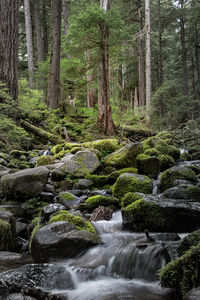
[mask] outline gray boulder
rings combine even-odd
[[[64,221],[60,221],[45,226],[41,228],[37,231],[33,237],[31,245],[31,249],[32,257],[35,262],[42,263],[50,261],[55,261],[63,259],[70,258],[74,257],[79,254],[91,247],[98,244],[98,240],[96,235],[90,232],[83,230],[77,230],[75,226],[69,222]]]
[[[122,209],[123,227],[127,229],[138,231],[142,231],[146,229],[150,231],[159,232],[189,232],[193,231],[199,227],[200,213],[200,202],[189,202],[185,200],[180,199],[176,199],[164,198],[156,196],[146,195],[143,199],[139,200],[126,208]]]
[[[67,192],[63,192],[59,194],[59,202],[63,205],[64,205],[66,209],[71,209],[80,205],[81,201],[81,199],[80,198],[76,196],[71,193]]]
[[[74,184],[74,189],[85,189],[90,187],[94,184],[93,183],[91,180],[85,179],[80,179],[79,181]]]
[[[63,210],[65,210],[65,206],[59,203],[53,203],[49,204],[43,207],[41,211],[41,215],[44,219],[45,220],[49,220],[49,218],[53,213]]]
[[[200,287],[197,288],[192,290],[187,293],[184,299],[185,300],[199,300],[200,298]]]
[[[43,191],[45,186],[47,182],[49,171],[46,167],[41,166],[36,168],[22,170],[15,173],[4,176],[1,179],[1,183],[6,195],[7,200],[8,199],[21,201],[25,201],[28,199],[39,196],[42,191]]]

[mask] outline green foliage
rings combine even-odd
[[[86,230],[92,233],[96,233],[96,231],[92,224],[88,221],[79,216],[76,216],[69,213],[68,211],[62,210],[55,214],[50,219],[49,223],[52,223],[60,221],[66,221],[71,223],[75,225],[78,231],[79,230]]]
[[[179,245],[177,249],[179,256],[184,255],[186,251],[187,251],[193,246],[195,246],[199,244],[200,242],[200,230],[196,231],[195,231],[191,233],[190,233],[185,237],[183,239]]]

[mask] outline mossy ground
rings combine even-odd
[[[50,219],[49,223],[52,223],[60,221],[66,221],[71,223],[75,225],[78,231],[79,230],[84,230],[88,231],[92,233],[96,233],[96,231],[94,227],[90,222],[90,221],[83,219],[82,217],[73,215],[68,212],[69,211],[62,210],[55,214]]]

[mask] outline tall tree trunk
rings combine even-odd
[[[56,109],[59,107],[60,89],[60,62],[61,40],[61,22],[62,0],[56,0],[58,1],[51,0],[51,39],[50,60],[50,69],[49,74],[48,91],[47,104],[48,108],[52,109]]]
[[[88,72],[87,73],[87,107],[90,108],[94,107],[96,91],[96,89],[97,88],[93,87],[94,77],[94,71],[90,69],[91,62],[90,64],[91,56],[91,52],[92,51],[88,50],[86,55],[87,57]]]
[[[42,33],[42,24],[41,19],[42,13],[41,6],[40,4],[41,0],[37,1],[34,1],[34,9],[35,27],[36,36],[37,50],[37,58],[38,62],[40,62],[44,61],[45,57],[44,50],[44,41]]]
[[[145,0],[145,18],[146,36],[146,99],[147,119],[149,122],[150,118],[150,111],[149,113],[151,102],[151,60],[151,31],[150,12],[150,0]]]
[[[161,84],[162,86],[163,80],[163,49],[162,32],[161,15],[161,9],[160,0],[158,0],[157,4],[158,8],[158,25],[159,43],[159,77],[158,75],[159,81],[158,83],[160,88]],[[159,99],[160,109],[160,116],[163,116],[164,112],[163,99],[161,94]]]
[[[197,23],[195,23],[195,57],[196,63],[197,79],[197,92],[199,103],[199,107],[200,105],[200,60],[199,55],[200,57],[199,51],[200,47],[199,42],[197,26]]]
[[[18,94],[18,20],[19,0],[1,0],[0,3],[0,81],[4,82],[9,92],[14,100],[17,100]]]
[[[145,104],[145,98],[144,89],[145,91],[144,84],[144,51],[143,32],[143,26],[142,9],[142,5],[141,0],[139,0],[138,3],[138,12],[139,28],[138,47],[138,74],[139,84],[138,88],[139,98],[139,106],[144,106]]]
[[[68,35],[68,26],[69,28],[68,21],[68,4],[66,0],[62,0],[62,9],[63,13],[64,27],[64,31],[66,38]]]
[[[45,58],[47,57],[48,53],[48,34],[47,17],[48,14],[47,9],[47,2],[49,2],[49,0],[40,0],[39,5],[40,5],[41,17],[41,30],[44,46],[44,54]]]
[[[182,0],[180,0],[181,10],[180,24],[181,34],[181,41],[182,53],[182,57],[183,75],[183,83],[184,83],[183,87],[184,91],[184,95],[187,96],[188,94],[188,78],[187,61],[187,54],[185,38],[185,17],[183,9],[184,9],[184,1]]]
[[[29,0],[24,0],[24,4],[25,20],[26,35],[27,47],[28,62],[29,78],[29,85],[33,90],[34,84],[33,78],[34,74],[34,69],[33,50],[33,41],[32,30],[31,13],[30,8],[30,4]]]
[[[99,124],[105,134],[111,135],[115,133],[114,126],[111,109],[109,97],[109,84],[110,80],[109,57],[109,27],[103,22],[99,25],[100,31],[100,35],[101,39],[100,44],[100,58],[99,69],[98,92],[98,118]],[[111,0],[100,0],[100,6],[105,12],[109,10],[110,8]]]

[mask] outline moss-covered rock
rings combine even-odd
[[[98,140],[90,142],[83,143],[83,147],[92,148],[99,150],[103,155],[104,156],[108,155],[108,154],[113,152],[117,150],[119,147],[119,143],[117,139],[105,139],[101,140]]]
[[[155,156],[150,156],[145,154],[141,154],[137,156],[137,167],[140,174],[143,174],[148,176],[151,178],[152,178],[156,179],[158,175],[160,172],[160,160]]]
[[[183,255],[187,251],[193,246],[195,246],[199,244],[200,242],[200,230],[196,230],[198,231],[195,231],[189,234],[185,237],[183,239],[179,245],[177,249],[179,256]]]
[[[173,146],[167,144],[166,141],[160,140],[155,146],[155,147],[160,153],[171,156],[172,157],[176,160],[180,158],[180,150],[177,148]]]
[[[135,193],[129,192],[127,193],[126,193],[122,199],[121,204],[122,207],[124,208],[130,205],[136,201],[142,199],[144,199],[144,194],[140,193]]]
[[[12,150],[10,154],[10,158],[13,158],[20,159],[21,155],[22,156],[26,157],[27,156],[27,152],[26,151],[16,150]]]
[[[174,158],[172,156],[165,154],[163,154],[155,148],[149,148],[144,151],[144,155],[157,157],[159,159],[160,163],[160,171],[163,171],[169,168],[174,166],[175,164]]]
[[[36,162],[36,167],[42,166],[49,165],[53,164],[54,160],[52,156],[48,155],[43,155],[39,157],[38,158]]]
[[[137,155],[143,152],[143,148],[141,143],[131,143],[127,145],[113,153],[105,157],[105,161],[104,161],[106,166],[111,166],[118,169],[122,168],[131,167],[135,167],[137,166],[137,162],[136,159]]]
[[[58,144],[54,146],[53,146],[50,151],[52,151],[50,152],[54,155],[58,153],[63,150],[63,144]]]
[[[66,143],[64,146],[64,150],[70,150],[75,147],[81,147],[81,145],[77,143]]]
[[[160,183],[160,188],[161,192],[165,191],[167,189],[172,187],[176,184],[175,181],[179,179],[187,180],[192,182],[196,182],[197,181],[197,177],[194,171],[186,167],[179,167],[175,166],[165,171],[161,174]]]
[[[125,168],[118,170],[115,171],[108,175],[108,179],[109,183],[114,183],[121,174],[126,173],[132,173],[137,174],[138,172],[137,168],[129,167],[131,168]]]
[[[96,233],[96,231],[94,227],[91,223],[90,221],[86,220],[83,218],[82,217],[70,214],[68,211],[63,210],[58,212],[53,216],[51,217],[49,222],[50,224],[56,222],[62,221],[66,221],[71,223],[76,226],[76,229],[79,230],[84,230],[88,231],[92,233]]]
[[[114,205],[117,207],[119,207],[119,202],[116,198],[112,197],[108,197],[100,195],[96,195],[96,196],[89,197],[86,201],[86,208],[90,211],[91,211],[100,206],[105,206],[105,207],[109,206]]]
[[[152,182],[150,178],[146,176],[142,175],[135,174],[131,173],[125,173],[121,175],[120,175],[117,180],[115,184],[113,185],[112,189],[114,197],[120,199],[128,192],[138,192],[148,194],[152,193]]]
[[[107,175],[99,175],[93,174],[89,174],[84,178],[88,178],[87,179],[92,181],[94,186],[97,187],[102,187],[106,185],[107,184],[108,184],[109,179]]]
[[[14,246],[14,238],[12,234],[11,227],[9,223],[0,219],[0,251],[9,251],[13,250]]]
[[[168,198],[179,199],[185,199],[191,201],[200,201],[200,187],[195,185],[187,185],[181,184],[183,185],[178,185],[169,189],[165,190],[163,194],[164,196]]]
[[[61,160],[68,152],[69,154],[69,150],[61,150],[61,151],[54,155],[54,159],[58,159]]]
[[[183,299],[184,295],[190,290],[199,286],[200,282],[200,243],[196,246],[194,246],[178,259],[174,260],[169,263],[163,268],[160,270],[159,274],[161,281],[161,285],[164,287],[172,288],[176,289],[178,299]]]

